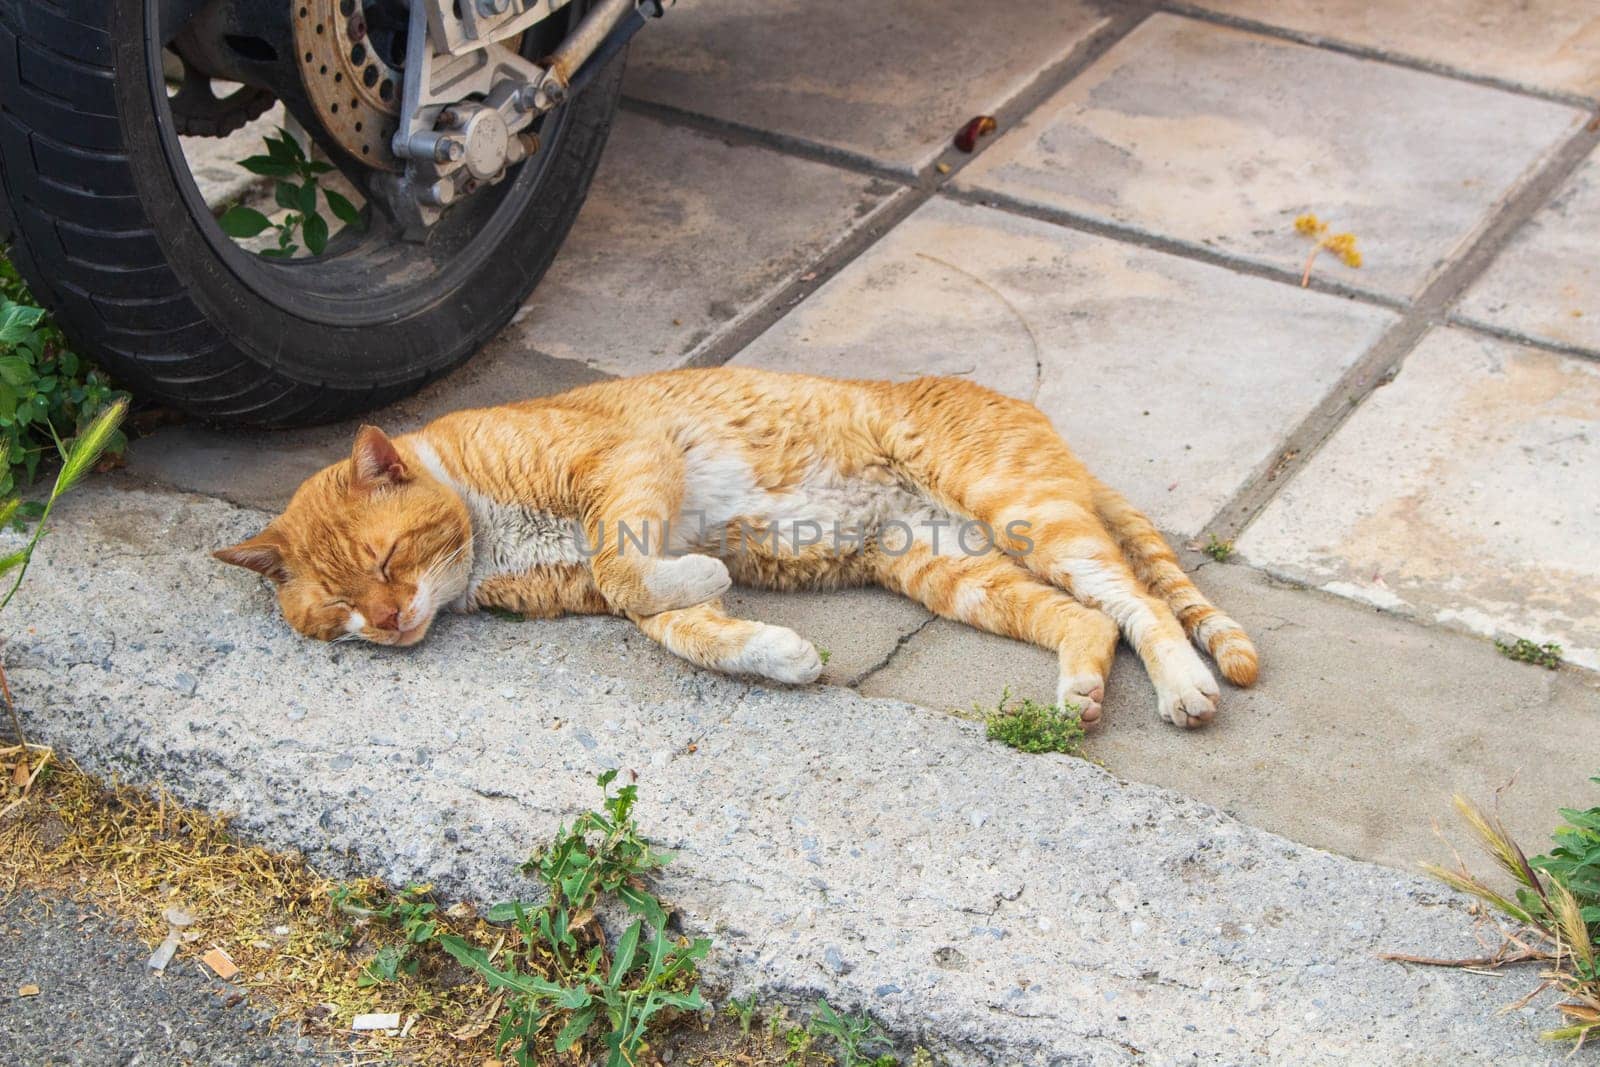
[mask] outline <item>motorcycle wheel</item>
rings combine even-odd
[[[462,363],[507,322],[544,274],[575,218],[599,161],[618,102],[623,58],[619,55],[580,95],[542,119],[539,150],[503,181],[459,202],[418,242],[407,242],[369,206],[365,231],[336,239],[315,258],[272,260],[249,253],[222,232],[190,176],[166,97],[155,0],[0,0],[0,232],[12,236],[10,255],[40,301],[52,309],[72,342],[136,394],[225,425],[275,427],[334,421],[396,400]]]

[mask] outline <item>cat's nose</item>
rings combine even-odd
[[[394,631],[399,629],[399,608],[392,605],[375,613],[372,624],[377,629]]]

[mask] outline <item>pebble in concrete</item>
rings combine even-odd
[[[1448,66],[1454,69],[1548,90],[1600,97],[1600,25],[1591,0],[1523,0],[1510,4],[1497,0],[1439,0],[1423,5],[1407,3],[1374,3],[1369,0],[1200,0],[1199,6],[1225,14],[1254,19],[1297,31]]]
[[[1600,354],[1600,266],[1596,260],[1593,235],[1600,231],[1600,154],[1597,150],[1572,177],[1564,188],[1524,227],[1462,300],[1458,308],[1461,316],[1538,339],[1586,348]]]
[[[867,5],[843,0],[680,0],[662,21],[640,36],[630,55],[626,91],[632,96],[836,148],[908,173],[929,163],[971,116],[995,111],[1104,21],[1100,5],[1072,0],[973,6],[882,0]]]
[[[1337,231],[1355,232],[1365,263],[1358,271],[1321,256],[1316,271],[1338,281],[1399,296],[1417,292],[1443,261],[1485,223],[1500,199],[1588,117],[1575,109],[1410,70],[1167,15],[1148,20],[960,174],[959,185],[1227,252],[1299,274],[1311,245],[1293,227],[1296,216],[1313,212]]]
[[[1435,331],[1408,357],[1395,381],[1374,393],[1283,490],[1239,542],[1240,551],[1254,564],[1384,608],[1484,634],[1559,641],[1571,662],[1600,669],[1600,483],[1592,474],[1600,465],[1600,363],[1530,349],[1456,330]]]
[[[1281,436],[1304,416],[1393,319],[1389,312],[1065,229],[1011,214],[936,199],[926,205],[743,351],[736,363],[837,376],[906,378],[933,373],[965,376],[1006,393],[1036,401],[1096,474],[1127,492],[1165,528],[1195,534],[1269,456]]]

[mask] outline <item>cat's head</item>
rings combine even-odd
[[[272,580],[285,618],[300,633],[323,640],[358,637],[385,645],[411,645],[422,639],[438,611],[466,591],[472,563],[472,535],[469,514],[459,495],[436,479],[377,428],[365,425],[357,434],[351,457],[312,476],[297,490],[287,508],[258,535],[213,554],[222,561],[251,569]]]

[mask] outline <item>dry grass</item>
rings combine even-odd
[[[1495,814],[1486,812],[1459,794],[1453,804],[1481,848],[1512,883],[1512,893],[1501,892],[1472,872],[1458,853],[1454,869],[1425,863],[1424,870],[1448,885],[1482,901],[1480,940],[1490,952],[1482,957],[1452,960],[1390,953],[1384,957],[1406,962],[1491,970],[1513,963],[1536,962],[1544,965],[1537,986],[1507,1010],[1523,1007],[1543,992],[1553,990],[1563,998],[1556,1006],[1565,1023],[1542,1034],[1548,1040],[1575,1042],[1575,1051],[1590,1040],[1600,1038],[1600,951],[1581,912],[1580,902],[1560,880],[1541,876]]]

